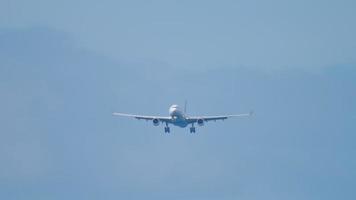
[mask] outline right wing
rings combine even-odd
[[[233,117],[247,117],[253,115],[253,114],[252,110],[250,113],[239,114],[233,115],[227,115],[211,116],[200,116],[190,117],[187,119],[188,123],[195,123],[199,120],[201,119],[202,120],[207,121],[205,122],[212,121],[223,120]]]
[[[141,120],[141,119],[146,120],[152,120],[156,119],[162,122],[167,122],[167,123],[171,122],[171,117],[154,116],[137,115],[133,114],[119,113],[115,112],[111,114],[115,116],[131,117]]]

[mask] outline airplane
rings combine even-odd
[[[140,115],[121,113],[115,112],[111,114],[115,116],[132,117],[140,120],[142,119],[148,121],[148,120],[152,120],[154,126],[159,126],[160,123],[164,123],[165,125],[164,129],[165,133],[170,133],[170,129],[169,124],[172,124],[179,127],[184,128],[191,124],[190,131],[190,133],[195,133],[196,129],[194,125],[195,123],[200,126],[203,126],[205,122],[211,121],[224,120],[233,117],[245,117],[250,116],[254,113],[252,111],[248,113],[232,115],[207,116],[187,116],[186,113],[186,104],[185,102],[184,112],[181,110],[179,106],[174,104],[169,107],[169,116],[152,116]]]

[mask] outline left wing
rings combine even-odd
[[[171,121],[171,117],[154,116],[137,115],[133,114],[119,113],[115,112],[111,114],[115,116],[131,117],[135,118],[141,120],[139,119],[148,120],[152,120],[156,119],[162,122],[169,122]]]
[[[212,116],[200,116],[188,117],[187,119],[188,123],[195,123],[199,121],[197,120],[202,120],[206,122],[210,121],[223,120],[233,117],[247,117],[252,115],[253,114],[252,110],[250,113],[239,114],[233,115],[228,115]]]

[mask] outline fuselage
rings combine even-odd
[[[171,105],[169,109],[169,114],[172,119],[172,124],[176,126],[182,127],[186,127],[188,124],[186,120],[186,118],[185,114],[180,108],[178,105]]]

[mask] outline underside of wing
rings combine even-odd
[[[189,123],[195,123],[199,121],[197,120],[210,121],[223,120],[233,117],[247,117],[252,115],[253,113],[251,112],[249,113],[240,114],[230,115],[225,115],[209,116],[198,116],[190,117],[187,119]]]
[[[154,116],[138,115],[133,114],[119,113],[115,112],[113,113],[112,114],[112,115],[117,116],[127,117],[131,117],[141,120],[141,119],[146,120],[154,120],[156,119],[162,122],[169,122],[171,119],[171,117]]]

